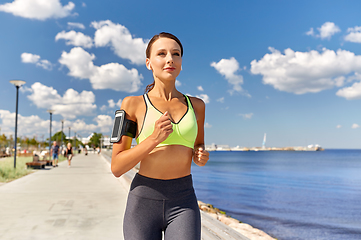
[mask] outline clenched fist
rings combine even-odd
[[[168,115],[168,111],[166,111],[155,123],[154,130],[152,134],[153,139],[155,139],[158,143],[158,144],[162,142],[167,139],[167,138],[173,131],[171,122]]]
[[[194,163],[198,165],[199,166],[203,166],[208,162],[209,158],[209,152],[204,149],[204,146],[200,146],[196,148],[194,152],[193,159]]]

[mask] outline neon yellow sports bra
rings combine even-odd
[[[157,147],[165,146],[170,145],[182,145],[193,149],[195,141],[197,136],[198,130],[197,122],[193,107],[190,100],[188,96],[184,95],[186,99],[187,107],[187,111],[180,120],[176,123],[172,123],[173,131],[168,137],[168,138],[156,146]],[[142,128],[136,140],[138,144],[144,140],[152,134],[154,130],[155,121],[159,119],[163,115],[151,102],[147,94],[143,95],[146,106],[146,111],[144,119]]]

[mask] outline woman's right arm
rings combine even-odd
[[[151,135],[135,147],[131,148],[132,138],[127,136],[122,136],[119,142],[113,144],[112,158],[111,165],[111,171],[115,177],[119,177],[131,169],[148,156],[151,151],[161,142],[165,140],[172,131],[172,126],[168,116],[167,111],[161,118],[156,121],[154,131]],[[121,109],[125,110],[127,114],[126,118],[130,120],[137,121],[136,113],[137,107],[140,103],[135,101],[134,97],[127,97],[122,101]]]

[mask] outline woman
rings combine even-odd
[[[73,156],[72,150],[72,146],[70,142],[67,144],[67,147],[65,153],[66,157],[68,160],[68,167],[72,166],[71,165],[72,156]]]
[[[146,67],[153,72],[154,82],[146,87],[146,95],[127,97],[123,100],[121,107],[126,113],[126,118],[137,123],[137,146],[131,149],[132,137],[122,136],[121,140],[113,145],[111,168],[114,175],[118,177],[131,169],[140,162],[140,168],[132,182],[127,204],[123,227],[125,240],[153,240],[162,239],[162,230],[166,239],[199,240],[201,232],[200,215],[196,197],[194,193],[191,174],[191,167],[192,159],[198,166],[204,166],[209,158],[209,153],[204,150],[204,132],[205,104],[201,99],[186,96],[176,90],[175,81],[181,70],[183,50],[182,44],[177,37],[168,33],[160,33],[151,39],[146,50]]]

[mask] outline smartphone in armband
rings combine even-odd
[[[115,117],[112,131],[110,141],[112,143],[116,143],[120,141],[121,140],[121,136],[125,135],[130,137],[135,138],[137,127],[137,123],[131,120],[126,119],[126,112],[123,110],[117,110],[115,113]]]

